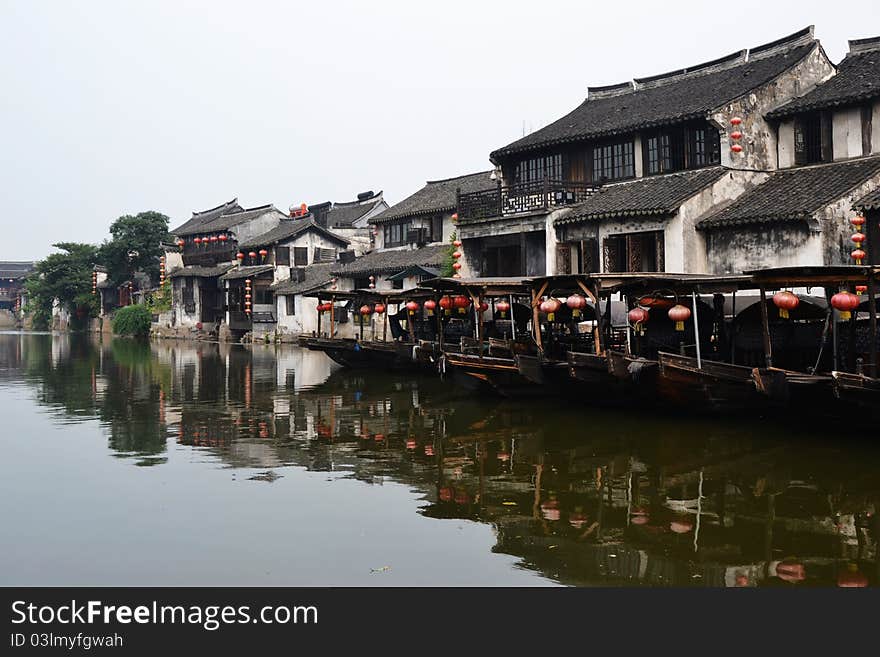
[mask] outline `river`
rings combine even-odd
[[[0,583],[7,585],[345,586],[820,586],[876,584],[880,453],[875,437],[840,425],[822,426],[755,416],[735,418],[596,408],[570,400],[509,401],[476,395],[435,377],[339,369],[322,354],[288,346],[252,346],[176,341],[103,341],[84,334],[0,333],[0,447],[2,451]]]

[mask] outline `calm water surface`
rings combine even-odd
[[[100,343],[89,336],[0,333],[0,447],[2,451],[0,583],[7,585],[466,585],[798,586],[878,583],[876,506],[880,500],[880,449],[875,436],[851,434],[844,425],[821,427],[752,418],[669,417],[590,408],[573,402],[516,402],[476,397],[437,379],[389,373],[340,371],[321,354],[298,349],[175,342],[144,344],[123,340]]]

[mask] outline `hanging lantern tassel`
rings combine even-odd
[[[685,322],[691,317],[691,310],[687,307],[681,304],[677,304],[668,311],[669,318],[675,323],[675,330],[681,332],[685,330]]]

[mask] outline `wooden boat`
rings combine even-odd
[[[503,358],[451,352],[445,352],[443,357],[444,361],[442,368],[453,375],[466,377],[481,383],[482,387],[507,397],[528,396],[546,394],[548,390],[539,383],[540,377],[540,368],[536,368],[528,358],[520,364],[522,356],[517,355],[512,358]]]
[[[420,346],[401,342],[363,342],[353,339],[313,337],[300,337],[299,345],[311,350],[322,351],[335,362],[347,368],[378,368],[398,371],[405,370],[433,370],[436,366],[429,358],[419,358]]]
[[[788,399],[784,376],[778,372],[761,372],[756,368],[703,359],[698,365],[697,358],[662,352],[658,354],[659,369],[657,383],[658,395],[666,401],[711,410],[759,409],[783,403]]]
[[[833,382],[833,389],[835,398],[845,405],[852,405],[860,409],[869,409],[873,415],[880,414],[880,379],[867,376],[863,374],[856,374],[834,371],[831,375]]]
[[[659,369],[658,361],[635,356],[614,350],[607,350],[608,371],[617,381],[632,390],[649,397],[654,397],[656,393],[657,380]]]
[[[603,386],[609,384],[610,378],[608,359],[605,355],[570,351],[566,353],[569,376],[576,381],[589,385],[598,385]]]

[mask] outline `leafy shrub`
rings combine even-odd
[[[151,314],[148,308],[142,304],[134,304],[120,309],[115,313],[112,324],[114,333],[121,336],[146,337],[149,333],[151,326]]]

